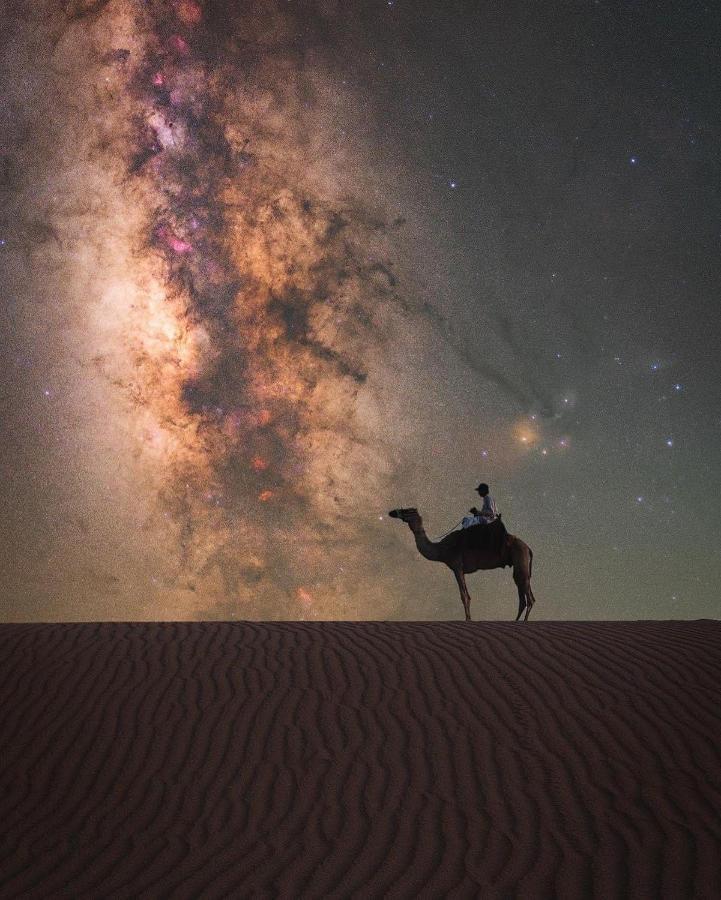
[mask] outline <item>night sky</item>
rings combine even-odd
[[[11,0],[3,5],[0,155],[0,335],[4,360],[0,397],[0,591],[3,620],[190,619],[461,619],[463,612],[451,572],[418,556],[409,529],[386,515],[395,506],[418,506],[430,537],[441,536],[478,500],[474,486],[487,480],[508,528],[534,549],[535,619],[717,618],[721,562],[721,387],[719,287],[721,283],[721,7],[697,2],[505,2],[196,0]],[[473,619],[514,618],[516,592],[508,569],[470,575]]]

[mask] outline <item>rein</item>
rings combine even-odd
[[[463,518],[454,525],[445,533],[439,537],[435,539],[434,543],[439,541],[446,537],[460,525],[462,524]]]

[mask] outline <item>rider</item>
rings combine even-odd
[[[478,514],[482,523],[489,524],[495,520],[498,516],[495,502],[489,492],[489,486],[485,483],[481,483],[476,489],[483,501],[481,509]]]
[[[472,507],[470,511],[472,515],[464,517],[462,521],[462,527],[467,528],[477,524],[490,524],[496,519],[498,515],[495,502],[489,492],[489,486],[485,483],[480,483],[476,489],[483,501],[480,511],[476,507]]]

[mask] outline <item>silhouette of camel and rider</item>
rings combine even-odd
[[[470,609],[471,598],[466,585],[465,575],[480,570],[486,570],[511,566],[519,598],[517,622],[525,610],[524,621],[527,621],[535,599],[530,583],[533,554],[527,544],[507,531],[490,493],[488,484],[481,482],[476,489],[482,499],[481,509],[471,508],[471,515],[463,518],[460,529],[453,530],[435,543],[427,537],[420,514],[416,508],[402,508],[391,510],[388,514],[407,523],[414,535],[417,548],[425,559],[442,562],[452,570],[457,582],[467,622],[471,620]]]

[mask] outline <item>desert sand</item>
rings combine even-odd
[[[718,898],[721,894],[721,622],[556,622],[552,623],[377,622],[17,624],[0,626],[1,897],[175,898],[264,897],[368,898],[469,897]]]

